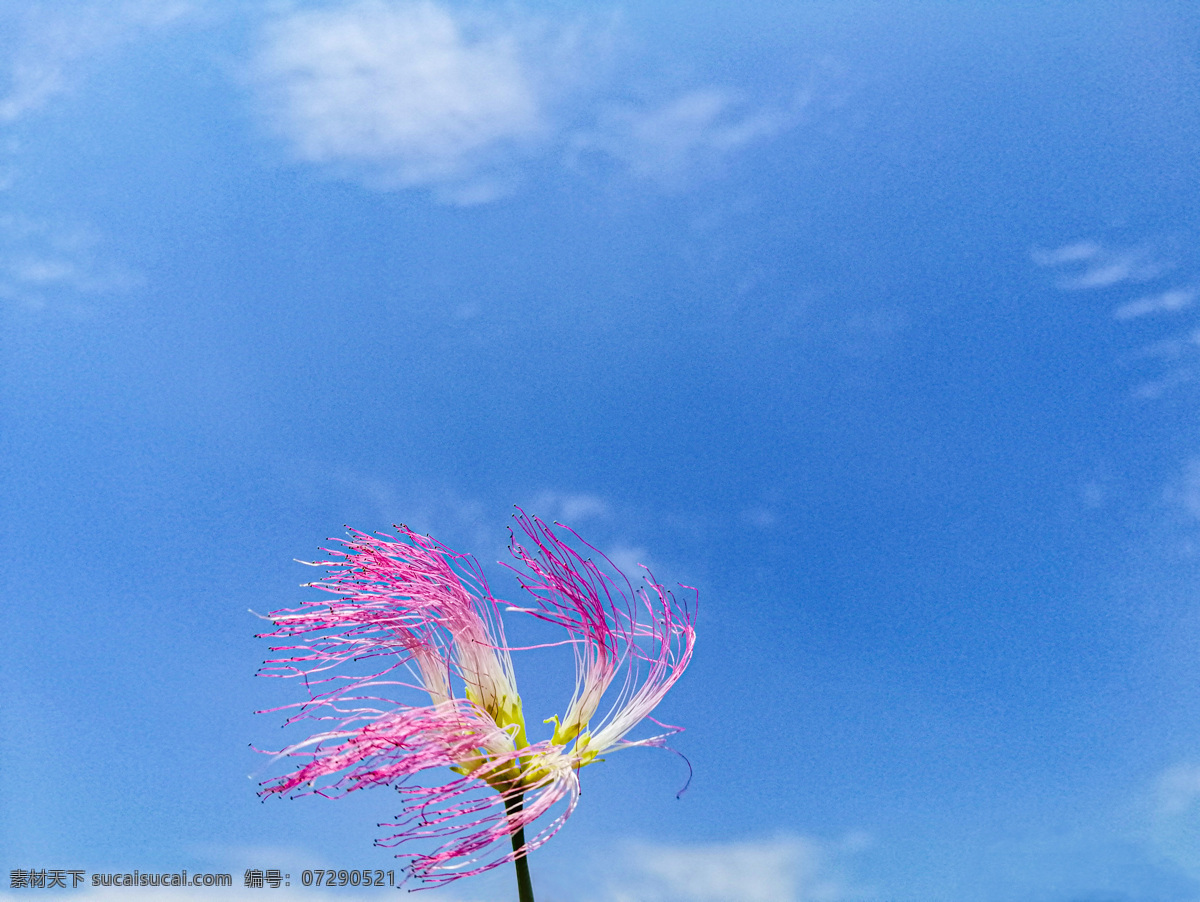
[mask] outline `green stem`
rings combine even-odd
[[[516,869],[519,898],[519,902],[535,902],[525,849],[524,827],[511,832],[512,845],[515,855],[514,864]],[[515,795],[505,800],[506,809],[510,818],[515,817],[522,809],[523,795]]]

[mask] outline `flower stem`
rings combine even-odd
[[[514,863],[516,869],[519,898],[519,902],[535,902],[525,848],[524,828],[520,827],[511,833],[512,846],[515,854]],[[511,819],[522,810],[523,795],[515,795],[505,799],[505,804],[508,815]]]

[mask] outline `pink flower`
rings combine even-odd
[[[680,603],[647,573],[637,589],[597,550],[565,530],[607,563],[615,578],[558,538],[548,526],[522,512],[515,517],[530,547],[513,540],[514,571],[533,602],[510,610],[565,627],[576,658],[576,688],[550,739],[530,743],[499,608],[476,561],[401,526],[397,536],[352,533],[330,560],[313,563],[331,568],[326,577],[309,584],[336,597],[269,614],[277,629],[265,636],[286,642],[271,649],[284,655],[265,662],[263,675],[303,678],[310,699],[292,705],[288,723],[306,719],[328,722],[328,728],[276,755],[307,759],[297,770],[263,783],[262,796],[280,794],[336,796],[369,786],[392,785],[406,800],[395,834],[377,842],[394,848],[412,840],[434,841],[433,852],[407,852],[410,874],[432,885],[476,874],[523,856],[555,835],[580,798],[579,770],[611,751],[634,746],[663,746],[673,727],[647,739],[629,740],[627,734],[651,713],[691,660],[695,606]],[[606,711],[597,717],[606,694],[614,697]],[[417,693],[421,703],[394,698]],[[526,841],[524,829],[536,825],[536,832]],[[365,663],[369,672],[348,674]]]

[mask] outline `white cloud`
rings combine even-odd
[[[1161,774],[1157,782],[1156,793],[1159,813],[1170,816],[1179,815],[1200,804],[1200,764],[1180,764],[1167,769]]]
[[[41,309],[53,300],[66,298],[70,309],[81,314],[88,309],[81,305],[80,297],[112,294],[130,290],[143,281],[138,275],[103,258],[101,238],[89,229],[63,226],[11,215],[1,215],[0,220],[0,301],[8,301],[29,309]]]
[[[1159,294],[1141,298],[1119,306],[1114,312],[1114,319],[1125,320],[1160,312],[1176,312],[1192,305],[1200,294],[1196,288],[1183,288],[1165,291]]]
[[[1032,260],[1040,266],[1060,268],[1084,263],[1082,270],[1063,277],[1058,283],[1058,287],[1065,290],[1101,289],[1127,282],[1141,282],[1157,277],[1167,268],[1156,259],[1150,249],[1144,247],[1128,249],[1110,249],[1091,241],[1079,241],[1051,250],[1034,249],[1031,253]]]
[[[850,890],[838,866],[838,859],[848,852],[857,851],[864,843],[863,837],[854,834],[841,844],[831,844],[803,837],[783,837],[765,841],[686,846],[641,845],[633,848],[631,875],[612,889],[614,902],[789,902],[836,902],[849,897]]]
[[[1104,288],[1128,281],[1145,281],[1161,274],[1161,267],[1152,262],[1144,251],[1130,251],[1109,255],[1097,260],[1079,275],[1062,280],[1059,284],[1063,289],[1076,290]]]
[[[19,23],[10,21],[6,29],[17,36],[16,45],[0,65],[6,72],[7,87],[0,96],[0,124],[11,123],[43,107],[51,98],[68,90],[75,84],[87,60],[144,33],[176,22],[196,9],[195,4],[178,0],[121,0],[117,2],[69,2],[50,5],[27,6]]]
[[[1163,247],[1146,242],[1130,247],[1109,247],[1096,241],[1086,240],[1069,243],[1052,250],[1034,249],[1030,256],[1037,265],[1058,271],[1057,288],[1069,291],[1116,288],[1126,290],[1126,299],[1112,309],[1112,319],[1122,322],[1163,314],[1179,313],[1193,307],[1200,298],[1200,286],[1184,284],[1136,296],[1131,290],[1134,284],[1157,279],[1180,264],[1164,254]],[[1131,392],[1133,397],[1143,400],[1159,399],[1198,379],[1200,370],[1197,360],[1200,347],[1200,330],[1193,327],[1187,332],[1154,341],[1137,350],[1120,355],[1124,364],[1134,363],[1141,369],[1145,361],[1156,361],[1155,372],[1141,372]]]
[[[1102,249],[1097,243],[1090,241],[1081,241],[1072,243],[1050,251],[1035,249],[1030,253],[1034,262],[1041,266],[1052,266],[1085,261],[1093,258],[1099,254]]]
[[[647,559],[648,551],[643,547],[638,547],[625,544],[618,544],[605,552],[605,555],[614,566],[636,584],[646,573],[642,566],[651,567]]]
[[[507,558],[507,515],[511,509],[465,496],[449,487],[409,481],[342,466],[330,469],[315,460],[301,463],[296,486],[305,502],[323,511],[329,522],[343,522],[364,532],[387,531],[394,524],[405,524],[420,534],[429,534],[458,551],[472,554],[486,564],[498,558]]]
[[[604,499],[592,494],[582,493],[565,493],[550,491],[544,491],[537,495],[525,508],[529,513],[534,514],[546,522],[560,521],[571,527],[584,520],[608,517],[610,513],[609,505]]]
[[[675,185],[696,171],[722,162],[732,153],[750,144],[776,135],[791,124],[791,117],[780,110],[746,109],[730,91],[712,88],[691,91],[652,108],[628,106],[612,108],[603,114],[596,132],[577,136],[574,141],[575,152],[600,151],[626,164],[634,175]]]
[[[0,127],[8,127],[0,143],[0,151],[15,162],[0,166],[0,191],[8,188],[21,176],[18,161],[21,145],[14,126],[81,82],[95,59],[128,42],[185,18],[199,7],[183,0],[110,0],[106,2],[67,1],[53,4],[13,4],[0,10]],[[84,297],[128,291],[143,281],[138,275],[102,256],[102,240],[90,229],[68,226],[41,218],[8,214],[0,216],[0,300],[33,311],[50,306],[60,313],[86,317],[94,312]]]
[[[1146,799],[1148,820],[1145,830],[1145,837],[1160,859],[1172,862],[1196,881],[1195,887],[1200,888],[1200,847],[1196,842],[1197,832],[1200,828],[1200,762],[1194,759],[1178,763],[1163,770],[1152,783]]]
[[[1193,458],[1186,462],[1179,477],[1172,482],[1164,491],[1164,500],[1181,509],[1192,518],[1200,519],[1200,458]]]
[[[1197,375],[1191,368],[1180,367],[1172,370],[1161,378],[1146,381],[1139,384],[1133,389],[1133,396],[1141,400],[1154,400],[1162,397],[1175,388],[1193,381]]]
[[[778,525],[780,521],[778,514],[770,508],[761,506],[745,509],[741,516],[743,521],[760,529],[769,529]]]
[[[1168,361],[1177,360],[1185,355],[1194,353],[1196,348],[1200,348],[1200,327],[1186,334],[1156,341],[1149,344],[1127,355],[1126,360],[1135,361],[1149,359]]]
[[[256,66],[277,128],[291,140],[299,158],[313,163],[351,165],[385,187],[434,186],[449,198],[463,203],[491,199],[503,190],[502,163],[511,156],[525,153],[547,136],[546,95],[540,72],[531,63],[526,45],[534,28],[455,16],[433,3],[362,2],[347,7],[296,12],[274,23]]]
[[[637,176],[675,185],[692,173],[795,124],[794,112],[754,109],[723,88],[692,89],[642,105],[599,103],[594,97],[603,90],[614,41],[614,23],[577,20],[555,24],[508,10],[487,15],[445,7],[428,0],[361,0],[350,5],[290,12],[270,24],[253,69],[265,113],[297,158],[381,189],[425,188],[444,201],[461,204],[488,202],[511,192],[523,167],[534,161],[559,160],[570,167],[587,153],[615,163]]]

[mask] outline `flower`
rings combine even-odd
[[[391,785],[404,797],[404,814],[392,826],[400,831],[376,843],[391,848],[417,839],[436,842],[433,852],[406,852],[411,875],[433,886],[479,873],[526,855],[554,835],[573,811],[580,795],[579,770],[615,750],[637,746],[661,746],[679,727],[636,741],[625,736],[650,714],[687,666],[693,652],[695,604],[680,603],[647,573],[638,588],[603,555],[566,527],[560,527],[606,562],[615,577],[573,549],[540,520],[519,510],[515,517],[529,548],[512,539],[513,569],[532,602],[506,610],[564,627],[576,658],[576,687],[562,717],[548,718],[554,726],[552,738],[530,743],[498,603],[475,560],[400,525],[397,536],[352,531],[342,550],[325,549],[334,557],[311,564],[330,568],[325,577],[309,584],[335,597],[268,614],[276,629],[265,637],[296,641],[271,647],[284,655],[265,662],[262,675],[303,678],[310,699],[271,710],[295,709],[286,723],[307,719],[329,722],[329,728],[276,754],[307,759],[297,770],[262,783],[261,795],[340,795],[370,786]],[[429,702],[414,704],[391,696],[417,690]],[[344,667],[373,661],[372,673],[350,675]],[[615,698],[602,717],[596,714],[615,683]],[[540,829],[527,841],[523,830],[537,821]]]

